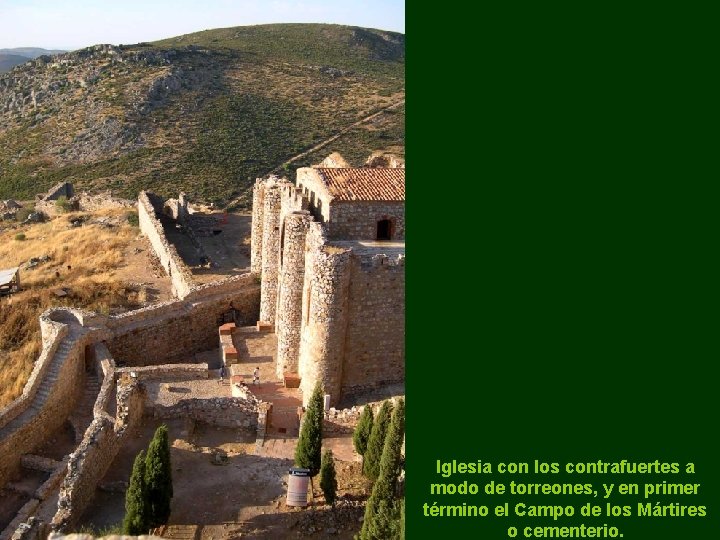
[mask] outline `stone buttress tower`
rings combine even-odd
[[[261,284],[260,321],[271,324],[275,322],[277,300],[279,252],[280,244],[280,218],[282,189],[280,184],[266,184],[263,196],[262,254],[261,273],[262,279]]]
[[[308,401],[312,393],[315,382],[321,382],[325,393],[331,395],[330,402],[332,406],[337,405],[341,396],[344,345],[348,321],[348,296],[351,268],[351,250],[331,246],[321,245],[311,251],[310,244],[323,242],[319,223],[312,223],[309,235],[305,272],[303,302],[303,320],[299,366],[299,372],[304,403]]]
[[[276,316],[276,331],[278,342],[276,370],[277,377],[282,378],[285,372],[297,372],[300,343],[300,339],[302,316],[302,302],[305,268],[305,247],[307,231],[313,218],[307,211],[294,211],[286,216],[281,229],[282,237],[282,246],[279,276],[279,286]]]
[[[263,220],[264,200],[265,184],[263,180],[257,179],[253,189],[252,223],[251,228],[251,272],[260,275],[262,268],[262,250],[263,228]]]

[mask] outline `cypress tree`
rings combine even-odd
[[[123,526],[123,534],[135,536],[143,535],[147,534],[149,528],[147,516],[147,507],[148,503],[145,484],[145,456],[144,451],[140,451],[135,458],[125,499],[125,507],[126,511]]]
[[[145,465],[145,481],[149,503],[148,520],[150,527],[157,527],[166,523],[170,515],[170,504],[173,494],[169,443],[167,426],[163,424],[157,428],[148,448]]]
[[[380,461],[388,426],[390,422],[390,418],[392,410],[392,405],[390,401],[386,400],[383,404],[377,416],[374,420],[363,461],[363,471],[366,477],[373,481],[377,480],[379,475]]]
[[[336,499],[337,483],[335,467],[332,450],[328,449],[323,453],[320,474],[320,485],[327,503],[333,505]]]
[[[357,426],[353,434],[353,442],[356,452],[362,456],[365,454],[373,424],[373,416],[372,407],[366,405],[361,415]]]
[[[377,538],[396,538],[400,536],[401,524],[400,506],[395,500],[395,485],[400,472],[401,449],[403,440],[405,408],[402,398],[393,411],[391,420],[384,443],[379,469],[379,476],[374,486],[366,507],[361,536],[361,540],[373,540]]]
[[[314,477],[320,470],[321,462],[323,411],[324,407],[322,386],[319,382],[315,387],[310,399],[303,421],[302,426],[295,453],[295,465],[298,467],[309,469]]]

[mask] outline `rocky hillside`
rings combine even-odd
[[[292,24],[243,27],[206,31],[157,42],[125,46],[101,45],[56,56],[41,56],[0,76],[0,198],[28,198],[61,180],[73,181],[80,189],[96,190],[111,189],[120,196],[134,197],[140,189],[150,189],[169,197],[184,189],[193,199],[223,203],[239,197],[241,205],[248,203],[247,190],[255,178],[281,166],[288,159],[329,138],[355,122],[404,99],[404,34],[333,25]],[[404,154],[404,106],[400,105],[352,129],[327,146],[294,163],[292,168],[316,162],[331,151],[339,151],[357,165],[374,149]]]

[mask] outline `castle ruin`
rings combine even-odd
[[[262,446],[271,403],[264,403],[250,392],[181,401],[176,407],[160,410],[143,389],[148,380],[205,379],[215,372],[208,362],[190,363],[194,354],[215,349],[222,343],[228,312],[241,327],[237,331],[274,331],[277,345],[273,368],[277,380],[298,380],[304,403],[320,381],[333,406],[350,401],[365,402],[372,391],[404,382],[404,306],[405,170],[397,163],[382,158],[376,167],[351,168],[337,155],[318,166],[298,169],[296,185],[277,176],[256,181],[253,192],[250,267],[210,283],[199,284],[163,230],[163,215],[185,222],[189,212],[186,198],[166,201],[143,191],[138,200],[139,225],[168,276],[175,299],[117,315],[102,315],[64,308],[49,309],[41,316],[42,350],[21,396],[0,411],[0,488],[9,484],[25,470],[44,470],[43,483],[27,494],[14,519],[0,531],[0,540],[43,537],[49,530],[68,531],[77,523],[127,437],[150,411],[156,417],[192,417],[220,425],[237,426],[257,433],[258,444]],[[37,453],[51,434],[68,421],[75,428],[77,448],[62,459],[48,459]],[[88,409],[82,418],[75,418],[79,407]],[[243,363],[233,348],[235,366]],[[222,362],[227,363],[227,351],[221,347]]]

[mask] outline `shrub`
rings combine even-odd
[[[140,451],[135,459],[125,499],[125,507],[126,511],[123,526],[123,534],[135,536],[146,534],[149,530],[148,521],[148,504],[147,491],[145,481],[145,456],[144,451]]]
[[[33,208],[24,207],[19,209],[18,209],[15,215],[15,217],[16,221],[21,222],[22,222],[26,221],[29,216],[33,211]]]
[[[129,224],[134,227],[139,227],[139,220],[138,213],[133,211],[126,213],[126,217]]]
[[[378,414],[373,423],[372,428],[363,462],[363,472],[368,479],[375,481],[379,477],[380,462],[388,426],[389,426],[392,409],[392,404],[386,400],[383,404]]]
[[[149,504],[147,516],[148,523],[151,528],[157,527],[166,523],[170,515],[170,502],[173,496],[168,429],[164,424],[158,427],[148,448],[145,464],[145,480]]]
[[[65,213],[71,210],[71,204],[68,200],[66,196],[60,196],[55,202],[56,209],[61,213]]]
[[[373,421],[373,415],[372,408],[368,405],[366,405],[362,413],[353,435],[353,444],[357,453],[364,456],[367,449],[368,440],[372,429]]]
[[[23,233],[19,233],[15,235],[15,240],[19,241],[23,241],[26,240],[26,235]]]
[[[391,421],[385,438],[379,470],[379,476],[373,487],[371,495],[367,503],[361,533],[361,538],[373,539],[378,538],[395,538],[400,535],[401,509],[395,498],[395,486],[400,470],[401,447],[403,443],[405,407],[402,398],[393,411]]]
[[[328,449],[323,455],[320,471],[320,486],[323,492],[327,504],[333,505],[336,499],[337,483],[334,460],[332,450]]]
[[[323,390],[321,384],[317,383],[311,396],[303,422],[295,453],[295,465],[298,467],[309,469],[312,476],[318,475],[321,465],[322,428],[323,416]]]

